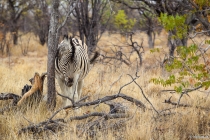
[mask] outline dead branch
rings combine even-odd
[[[140,101],[132,97],[126,95],[122,93],[119,93],[114,95],[108,96],[106,96],[100,99],[95,100],[90,102],[85,102],[79,103],[81,102],[75,102],[74,104],[63,107],[55,112],[49,119],[49,120],[53,119],[56,114],[57,114],[62,110],[77,108],[80,108],[84,106],[88,106],[95,105],[106,102],[112,100],[113,100],[120,97],[135,104],[137,106],[143,109],[144,111],[146,108],[146,106]]]
[[[67,122],[69,121],[78,120],[87,119],[87,118],[96,116],[104,118],[105,120],[121,118],[125,118],[129,117],[129,115],[124,113],[109,114],[100,112],[92,112],[94,113],[87,114],[80,116],[71,117],[66,121],[63,120],[65,119],[60,119],[52,120],[51,118],[45,121],[41,122],[38,124],[37,125],[33,124],[30,122],[31,125],[30,125],[19,130],[18,134],[20,135],[20,134],[28,132],[32,132],[34,134],[40,133],[46,131],[51,131],[56,132],[58,130],[62,130]]]
[[[173,102],[171,101],[172,95],[169,99],[164,101],[163,103],[171,104],[172,105],[176,107],[194,107],[192,105],[184,104],[180,104],[179,102],[179,104],[175,102]],[[195,106],[195,108],[197,108],[208,111],[210,110],[210,108],[206,107],[199,106]],[[172,109],[174,109],[173,107]]]
[[[10,104],[5,106],[1,109],[0,110],[1,115],[2,114],[6,111],[8,111],[12,109],[17,103],[20,99],[21,97],[18,95],[11,93],[1,93],[0,96],[0,100],[13,100],[11,104],[10,102]]]
[[[57,92],[57,95],[61,96],[62,98],[66,98],[71,101],[72,104],[74,104],[74,100],[67,96],[61,94]]]
[[[181,100],[181,99],[185,93],[188,97],[190,97],[188,93],[191,92],[195,91],[203,87],[202,85],[189,89],[185,89],[182,91],[180,96],[176,104],[179,105],[179,104]],[[163,90],[160,92],[165,92],[176,93],[176,91],[174,90]],[[169,100],[165,100],[165,101],[170,101],[170,97]],[[170,103],[171,102],[169,102],[169,103]]]
[[[88,97],[89,99],[89,96],[86,96],[82,97],[78,102],[77,100],[78,103],[83,101],[87,99]]]
[[[83,135],[85,132],[89,137],[94,138],[97,134],[98,130],[99,130],[105,134],[106,134],[107,130],[110,129],[117,131],[121,131],[121,130],[126,128],[126,122],[132,119],[135,114],[134,112],[134,114],[129,117],[128,117],[121,119],[109,119],[109,120],[102,116],[103,117],[98,117],[97,119],[93,120],[94,117],[90,117],[92,118],[86,121],[88,122],[84,124],[81,124],[77,125],[77,131],[81,132],[80,133],[79,136]],[[119,112],[118,114],[120,114]]]
[[[16,104],[14,103],[18,104],[17,103],[21,97],[20,96],[13,93],[1,93],[0,96],[0,100],[6,100],[13,99],[13,103]]]
[[[113,100],[120,97],[135,104],[137,106],[143,109],[147,108],[146,107],[142,102],[132,97],[126,95],[122,93],[119,93],[114,95],[108,96],[106,96],[100,99],[94,100],[96,101],[81,103],[75,103],[74,106],[70,105],[71,106],[66,106],[66,110],[68,108],[76,107],[80,107],[94,105],[106,102],[107,101]]]
[[[87,114],[80,116],[70,117],[69,121],[70,119],[70,121],[75,120],[80,120],[85,119],[89,117],[96,116],[104,117],[106,120],[111,119],[121,118],[125,118],[129,117],[129,115],[124,113],[120,113],[110,114],[99,112],[92,112],[94,113]]]
[[[56,132],[58,130],[63,129],[64,125],[65,127],[64,120],[65,119],[58,119],[54,120],[50,120],[44,121],[36,125],[33,124],[27,127],[25,127],[19,130],[18,134],[20,135],[20,134],[28,132],[32,132],[33,134],[40,133],[47,130],[49,131]]]
[[[187,92],[192,92],[199,89],[203,87],[201,84],[200,86],[194,87],[196,88],[186,89],[181,92],[183,93],[187,93],[185,92],[189,93]],[[174,90],[161,90],[161,92],[165,92],[176,93],[176,91]]]
[[[107,104],[105,105],[109,105],[110,109],[110,113],[112,114],[119,113],[125,113],[126,111],[126,106],[125,106],[120,103],[112,102],[113,101],[108,101],[103,103]]]
[[[192,106],[185,104],[180,104],[173,102],[171,102],[172,95],[169,99],[164,101],[164,103],[170,104],[175,106],[184,107],[192,107]]]

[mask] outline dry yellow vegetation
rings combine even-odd
[[[123,88],[121,92],[139,100],[145,104],[148,109],[145,112],[131,103],[121,99],[116,99],[115,101],[120,102],[127,107],[127,112],[130,116],[129,118],[121,119],[124,123],[118,128],[110,128],[105,132],[97,130],[97,135],[96,139],[113,140],[111,139],[128,140],[147,140],[152,139],[157,140],[168,139],[192,139],[198,137],[210,138],[210,112],[207,110],[195,108],[198,106],[208,107],[210,104],[210,100],[208,94],[199,92],[197,91],[190,93],[190,97],[186,96],[182,98],[181,103],[192,105],[193,107],[188,108],[181,107],[168,110],[161,116],[157,117],[156,113],[151,106],[143,96],[138,86],[133,83]],[[11,46],[11,56],[1,56],[0,61],[1,63],[0,68],[0,92],[5,93],[12,92],[10,93],[21,94],[21,90],[25,84],[30,84],[29,79],[33,76],[35,72],[41,73],[46,72],[47,58],[47,47],[39,45],[36,38],[33,35],[29,34],[25,36],[22,36],[22,44],[26,44],[30,36],[31,36],[28,48],[28,53],[23,56],[21,49],[21,43],[17,46]],[[52,132],[49,134],[42,134],[34,136],[29,133],[18,135],[18,131],[22,128],[27,126],[32,123],[36,124],[49,118],[53,114],[45,108],[45,102],[43,101],[40,105],[25,112],[14,110],[0,114],[0,139],[3,140],[43,139],[60,140],[67,139],[71,140],[82,139],[90,139],[85,134],[78,137],[81,132],[77,132],[76,127],[77,125],[86,123],[87,120],[75,121],[69,122],[63,131],[56,133]],[[131,59],[134,65],[128,66],[124,64],[120,65],[103,65],[100,61],[94,65],[85,80],[85,85],[83,89],[83,96],[88,95],[90,96],[89,101],[105,96],[118,93],[119,89],[124,85],[132,80],[127,74],[134,76],[136,71],[135,60],[136,56],[134,55]],[[162,86],[156,85],[150,82],[150,79],[154,77],[167,76],[164,72],[158,65],[157,59],[164,56],[161,54],[151,54],[147,46],[146,36],[143,34],[138,34],[133,38],[139,42],[140,44],[142,39],[144,40],[145,52],[143,55],[143,64],[138,73],[139,77],[136,81],[142,88],[144,92],[155,108],[159,111],[173,107],[173,106],[162,102],[172,96],[172,101],[177,102],[180,95],[176,93],[172,94],[168,92],[160,92],[164,89],[170,89],[170,87],[164,88]],[[103,52],[110,52],[114,49],[113,44],[124,45],[120,43],[120,35],[111,35],[105,34],[102,38],[98,45]],[[101,104],[97,106],[82,107],[80,115],[89,112],[109,112],[109,108],[106,104]],[[156,47],[160,48],[167,53],[166,42],[166,33],[161,33],[157,38],[155,43]],[[61,108],[61,100],[58,96],[56,109]],[[0,101],[0,108],[3,108],[9,101]],[[59,118],[65,116],[65,112],[61,112],[54,118]],[[44,84],[44,93],[46,93],[46,81]],[[124,49],[123,52],[129,51],[129,47]],[[68,116],[75,115],[73,110]]]

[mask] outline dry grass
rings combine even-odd
[[[207,136],[210,132],[210,116],[209,111],[199,109],[195,107],[189,108],[178,108],[167,111],[165,115],[157,117],[156,113],[154,111],[150,110],[143,111],[127,101],[120,99],[116,99],[128,107],[127,112],[131,117],[127,119],[122,119],[125,123],[120,128],[112,129],[108,129],[107,132],[97,131],[97,139],[127,139],[132,140],[141,139],[145,140],[150,139],[160,140],[165,139],[189,139],[194,137],[192,136]],[[11,48],[11,57],[2,56],[0,69],[0,78],[1,92],[10,92],[20,94],[22,89],[25,84],[29,84],[28,78],[29,79],[37,72],[41,73],[46,71],[47,57],[47,50],[46,46],[42,47],[35,40],[37,39],[32,34],[21,38],[29,39],[26,37],[31,36],[31,41],[30,41],[27,55],[23,56],[19,45]],[[44,134],[34,137],[30,134],[18,135],[18,130],[32,123],[36,124],[49,118],[52,113],[45,108],[45,103],[43,102],[38,106],[25,112],[18,110],[10,111],[0,115],[0,139],[7,140],[17,139],[16,140],[41,138],[42,139],[62,140],[63,139],[87,139],[85,135],[79,138],[76,132],[76,125],[85,123],[86,120],[80,121],[73,121],[67,124],[67,126],[64,131],[56,133]],[[90,100],[96,99],[104,96],[118,93],[120,87],[132,80],[127,74],[135,75],[135,67],[129,67],[123,64],[119,66],[105,65],[97,63],[92,69],[85,80],[85,85],[83,89],[83,95],[90,95]],[[164,100],[172,96],[172,101],[176,102],[179,98],[179,94],[172,94],[165,92],[159,92],[164,88],[149,82],[152,77],[158,77],[163,75],[163,71],[160,67],[152,68],[151,65],[158,65],[157,57],[163,58],[160,54],[151,54],[147,48],[144,56],[144,65],[137,74],[141,77],[136,81],[143,89],[146,95],[158,111],[172,107],[171,105],[163,104]],[[189,104],[193,106],[199,106],[208,107],[210,104],[210,100],[207,94],[203,93],[197,92],[190,93],[190,97],[184,96],[180,102],[184,104]],[[121,92],[142,101],[148,108],[152,108],[149,104],[142,95],[140,89],[133,83],[123,88]],[[110,47],[114,44],[119,44],[120,40],[120,35],[114,35],[111,36],[105,35],[99,43],[100,48],[105,51],[110,52]],[[80,113],[100,111],[107,112],[109,111],[108,105],[101,104],[98,106],[83,107]],[[167,52],[167,48],[165,48],[165,33],[162,33],[156,42],[156,46]],[[146,36],[143,34],[134,37],[140,44],[142,40],[137,37],[140,36],[144,39],[145,47],[146,45]],[[62,112],[55,117],[57,118],[64,117],[66,113]],[[8,102],[4,101],[0,101],[0,109]],[[61,104],[60,97],[58,100],[57,108],[59,108]],[[46,82],[44,88],[44,93],[46,93]],[[74,111],[71,111],[69,116],[73,115]],[[110,125],[112,124],[110,120]]]

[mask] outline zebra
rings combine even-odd
[[[90,68],[90,64],[88,54],[88,49],[87,45],[80,40],[75,38],[67,37],[69,36],[65,35],[63,40],[58,46],[58,48],[55,60],[55,74],[56,78],[61,90],[62,94],[70,98],[74,101],[78,101],[80,98],[82,92],[82,88],[84,79],[87,75],[89,72]],[[73,102],[69,100],[66,99],[68,98],[63,98],[63,104],[64,106],[69,105]]]

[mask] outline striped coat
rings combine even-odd
[[[83,44],[81,40],[74,38],[69,38],[66,36],[64,36],[64,40],[59,44],[56,57],[55,60],[55,68],[56,78],[60,87],[62,94],[69,97],[74,100],[79,100],[81,93],[83,83],[83,79],[85,78],[89,71],[90,66],[89,61],[87,50],[88,49],[86,44],[85,43]],[[68,105],[70,104],[69,100],[64,99],[64,105]]]

